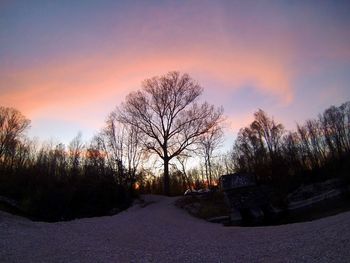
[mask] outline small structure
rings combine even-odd
[[[267,187],[261,186],[257,184],[255,175],[251,174],[237,173],[220,176],[220,187],[222,191],[224,191],[226,201],[230,209],[230,220],[232,224],[243,223],[256,223],[260,222],[268,215],[274,212],[274,210],[270,203],[269,192]]]

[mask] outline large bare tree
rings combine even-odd
[[[181,74],[178,72],[170,72],[164,76],[147,79],[143,82],[143,88],[139,91],[130,93],[119,109],[119,114],[118,119],[122,122],[138,128],[143,135],[142,142],[146,149],[156,154],[162,159],[164,166],[164,193],[168,195],[170,193],[169,184],[169,161],[183,152],[190,149],[200,141],[201,136],[217,126],[222,116],[223,110],[207,103],[198,103],[198,100],[203,91],[202,87],[198,84],[187,74]]]

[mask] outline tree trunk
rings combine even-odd
[[[212,184],[212,169],[210,160],[210,156],[208,156],[208,163],[209,177],[209,181],[208,188],[210,188]]]
[[[164,194],[168,196],[170,195],[170,186],[169,169],[169,161],[166,157],[164,160]]]
[[[191,188],[193,188],[191,184],[188,176],[187,175],[184,163],[184,161],[180,161],[179,159],[180,165],[181,163],[182,171],[183,179],[185,183],[185,187],[186,189],[186,185],[187,183],[187,188],[192,192],[193,189]]]
[[[205,173],[207,181],[207,186],[209,189],[210,180],[209,182],[210,178],[209,180],[208,166],[208,162],[206,157],[205,164]]]

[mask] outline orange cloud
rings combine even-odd
[[[265,54],[260,54],[256,51],[230,48],[217,49],[203,47],[190,50],[179,50],[169,53],[162,49],[156,54],[149,54],[127,53],[122,56],[114,55],[108,58],[96,55],[86,58],[74,58],[58,59],[58,62],[53,63],[26,70],[22,70],[15,72],[7,72],[6,76],[0,80],[0,86],[7,87],[0,99],[0,105],[16,107],[30,118],[53,116],[68,120],[76,120],[94,123],[92,111],[103,111],[107,113],[124,99],[125,95],[132,90],[139,88],[142,80],[146,78],[165,73],[170,70],[178,70],[191,73],[206,89],[214,88],[224,94],[231,89],[238,89],[245,85],[253,86],[269,96],[276,96],[284,103],[289,103],[293,97],[293,91],[290,85],[291,79],[290,73],[281,61],[275,61]],[[205,81],[212,79],[223,84],[218,87],[205,87]]]
[[[225,122],[226,122],[226,126],[225,126],[229,133],[230,134],[237,134],[241,128],[243,128],[249,126],[254,120],[254,118],[253,113],[249,112],[250,113],[244,113],[233,116],[227,116]]]

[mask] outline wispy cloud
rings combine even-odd
[[[268,59],[265,54],[257,54],[248,50],[243,53],[228,49],[215,52],[209,49],[197,49],[192,51],[182,50],[169,54],[161,50],[155,55],[130,54],[106,58],[100,57],[96,54],[88,59],[78,59],[64,60],[32,69],[12,72],[0,80],[0,85],[5,88],[0,99],[0,103],[4,105],[18,105],[20,109],[30,114],[44,114],[46,109],[52,107],[60,107],[66,109],[72,109],[89,106],[94,110],[94,104],[114,97],[117,103],[131,90],[139,87],[142,80],[155,75],[164,74],[169,70],[178,70],[191,73],[198,77],[198,81],[205,86],[205,79],[215,79],[224,85],[217,87],[205,87],[209,89],[214,88],[223,93],[233,89],[238,89],[246,85],[253,86],[271,96],[277,96],[284,102],[288,103],[292,101],[293,93],[290,83],[291,76],[288,71],[279,63]],[[58,110],[57,115],[63,113]]]
[[[229,98],[237,91],[252,89],[256,94],[246,97],[254,100],[250,105],[260,106],[261,101],[274,102],[280,108],[291,108],[303,115],[313,92],[319,84],[311,78],[314,74],[337,79],[337,87],[343,87],[349,80],[348,68],[349,58],[348,14],[345,7],[321,4],[316,7],[306,4],[258,4],[203,1],[186,3],[171,2],[152,4],[132,4],[119,2],[83,5],[76,3],[71,7],[61,3],[43,6],[20,4],[8,4],[6,8],[0,11],[0,42],[0,105],[16,107],[31,119],[54,119],[71,122],[83,123],[97,128],[111,109],[122,101],[128,92],[140,88],[142,80],[174,70],[190,73],[210,94],[207,100],[228,109],[228,114],[235,119],[235,128],[245,125],[246,116],[250,116],[253,112],[245,112],[241,109],[234,110]],[[342,74],[333,72],[323,74],[334,64],[339,64]],[[329,94],[326,85],[318,90],[319,94]],[[308,93],[302,90],[313,89]],[[305,94],[311,95],[305,99]]]

